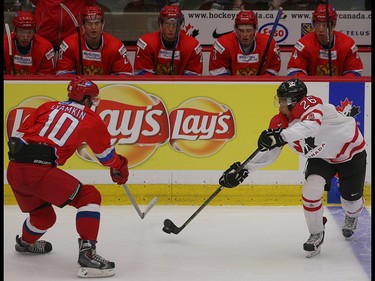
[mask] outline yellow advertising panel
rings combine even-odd
[[[170,82],[135,82],[127,83],[115,81],[99,82],[101,101],[95,110],[105,122],[113,138],[112,142],[116,147],[116,151],[128,157],[131,169],[148,170],[222,170],[235,161],[242,161],[256,149],[258,136],[267,127],[272,116],[278,113],[278,109],[274,107],[273,102],[278,83],[266,83],[258,82],[233,84],[206,82],[202,83]],[[18,82],[7,81],[4,86],[4,118],[5,122],[4,141],[4,151],[7,151],[7,141],[10,134],[19,127],[21,121],[36,107],[49,100],[67,100],[67,81],[26,81]],[[88,147],[82,146],[62,168],[72,170],[95,170],[106,169],[99,164]],[[268,166],[265,170],[298,170],[298,156],[286,147],[278,160],[272,165]],[[5,157],[4,165],[6,168],[8,161]]]

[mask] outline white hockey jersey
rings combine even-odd
[[[280,128],[285,128],[280,134],[283,138],[293,150],[307,158],[320,158],[330,163],[335,164],[342,163],[351,160],[354,155],[365,149],[365,141],[353,117],[347,116],[337,111],[335,107],[331,104],[325,104],[319,97],[313,96],[306,96],[294,107],[288,120],[284,114],[280,113],[271,119],[269,127],[273,129]],[[277,148],[270,151],[261,152],[245,167],[251,170],[259,169],[272,163],[277,159],[281,151],[281,148]]]

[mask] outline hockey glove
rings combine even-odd
[[[232,188],[237,186],[244,181],[244,180],[248,175],[249,173],[247,169],[243,169],[236,173],[236,169],[240,167],[240,162],[235,162],[225,171],[221,177],[220,176],[219,183],[220,185],[228,188]]]
[[[288,143],[284,141],[281,135],[281,133],[283,129],[281,128],[277,128],[279,129],[272,129],[264,130],[261,134],[258,140],[258,147],[260,151],[264,151],[271,150],[277,147],[280,147]]]
[[[124,184],[127,182],[129,174],[128,167],[128,159],[120,155],[117,155],[120,157],[121,161],[121,165],[120,169],[118,169],[110,168],[110,174],[112,178],[113,182],[117,183],[118,184]]]

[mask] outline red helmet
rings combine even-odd
[[[322,22],[326,21],[326,5],[324,4],[319,4],[313,13],[313,22],[317,21]],[[336,10],[330,3],[328,6],[328,17],[330,22],[332,22],[336,20],[337,19],[337,15]]]
[[[36,26],[36,24],[34,16],[32,12],[30,11],[17,11],[13,19],[13,26],[18,28],[29,29],[34,29]]]
[[[101,8],[97,5],[92,5],[90,6],[86,6],[83,11],[82,14],[82,22],[84,22],[86,20],[99,20],[103,22],[104,18],[104,14]]]
[[[79,76],[77,76],[70,82],[67,88],[68,92],[68,97],[74,100],[79,102],[83,100],[84,96],[89,95],[92,99],[93,100],[98,96],[99,92],[98,86],[93,82],[83,77]]]
[[[179,17],[180,19],[181,24],[184,19],[184,16],[179,7],[180,6],[164,6],[160,13],[159,18],[159,23],[161,23],[161,20],[164,19],[176,19],[176,21]]]
[[[235,25],[253,25],[257,26],[258,22],[257,17],[253,11],[241,11],[236,15],[235,20]]]

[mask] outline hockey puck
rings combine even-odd
[[[164,226],[162,230],[166,233],[169,234],[171,234],[171,230],[168,228]]]

